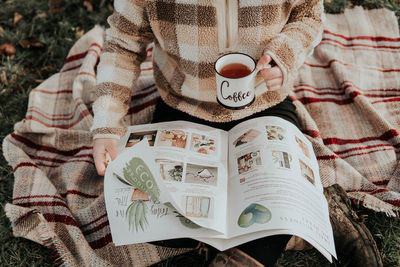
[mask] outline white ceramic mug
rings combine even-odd
[[[218,58],[214,65],[216,73],[217,96],[217,100],[219,104],[228,109],[241,109],[247,107],[253,103],[255,99],[255,77],[259,70],[256,67],[256,61],[250,56],[243,53],[236,52],[232,53],[226,54]],[[248,67],[251,72],[245,76],[237,78],[231,78],[223,76],[220,72],[223,67],[235,63],[239,63]],[[263,68],[271,67],[268,65]]]

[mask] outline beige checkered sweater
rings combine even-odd
[[[106,39],[98,68],[97,79],[97,98],[93,106],[94,120],[92,128],[95,138],[118,138],[125,133],[124,117],[127,112],[133,88],[140,73],[140,64],[146,59],[146,47],[153,41],[153,66],[155,82],[162,99],[172,107],[203,119],[211,121],[225,122],[242,118],[270,107],[282,101],[288,94],[298,69],[317,43],[322,29],[323,0],[114,0],[115,12],[107,19],[110,27],[106,32]],[[230,110],[219,105],[216,100],[216,85],[214,67],[215,60],[222,54],[233,51],[240,52],[248,54],[257,60],[264,54],[269,54],[283,72],[283,85],[278,91],[268,91],[260,86],[256,92],[256,100],[249,108],[238,110]],[[255,83],[261,82],[262,78],[258,76]]]

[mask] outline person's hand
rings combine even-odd
[[[118,140],[111,138],[99,138],[94,140],[93,147],[93,155],[95,163],[96,169],[99,175],[104,176],[106,168],[108,164],[108,159],[107,155],[113,160],[117,157],[118,153],[118,147],[117,149]]]
[[[257,64],[256,68],[259,69],[266,83],[267,89],[269,91],[273,91],[277,90],[282,86],[283,80],[283,75],[282,71],[279,66],[275,65],[274,65],[270,68],[264,68],[269,64],[271,64],[272,58],[268,55],[263,55],[259,60]]]

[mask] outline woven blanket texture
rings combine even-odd
[[[3,140],[3,154],[13,169],[15,178],[12,204],[6,204],[6,213],[12,224],[14,235],[32,240],[51,248],[56,255],[56,264],[70,266],[147,266],[171,256],[183,253],[189,249],[171,249],[145,244],[115,247],[112,242],[110,230],[105,208],[103,190],[103,177],[97,176],[92,155],[92,139],[89,129],[93,120],[91,110],[96,80],[96,66],[103,44],[104,32],[101,27],[96,27],[81,38],[71,49],[61,70],[31,91],[25,119],[15,125],[14,131]],[[320,168],[320,173],[324,187],[338,182],[347,191],[348,195],[366,207],[395,216],[400,208],[400,171],[398,159],[400,148],[400,40],[397,22],[394,13],[383,9],[365,11],[359,7],[338,15],[327,15],[322,42],[301,68],[299,76],[291,96],[297,108],[302,130],[313,144]],[[158,97],[152,74],[151,51],[149,47],[147,60],[141,65],[142,73],[134,91],[130,109],[126,117],[127,124],[149,123]]]

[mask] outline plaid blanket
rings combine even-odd
[[[394,13],[384,9],[365,11],[360,7],[337,15],[327,15],[322,41],[302,67],[295,87],[291,95],[296,105],[301,122],[301,129],[311,140],[319,162],[321,176],[324,187],[337,183],[341,185],[355,202],[373,210],[385,212],[394,217],[400,208],[400,169],[399,164],[400,138],[400,42],[398,24]]]
[[[144,244],[115,247],[112,242],[103,196],[103,178],[97,176],[92,157],[92,141],[89,129],[93,120],[90,107],[94,97],[95,75],[97,60],[103,44],[103,28],[96,27],[81,38],[71,49],[60,72],[50,77],[30,93],[29,102],[26,118],[15,125],[15,131],[3,140],[3,154],[14,170],[15,180],[12,204],[6,204],[6,213],[12,223],[14,235],[27,238],[51,248],[54,254],[56,264],[70,266],[119,266],[123,265],[146,266],[171,256],[188,251],[188,249],[170,249]],[[320,171],[324,186],[340,183],[352,198],[366,207],[395,216],[400,207],[400,171],[397,158],[400,151],[400,52],[400,41],[396,17],[393,13],[386,10],[365,11],[361,9],[347,10],[343,15],[328,15],[322,41],[305,63],[291,96],[296,105],[302,129],[312,142],[320,164]],[[147,60],[141,67],[142,71],[126,120],[128,124],[150,123],[155,103],[159,97],[153,81],[150,47]]]

